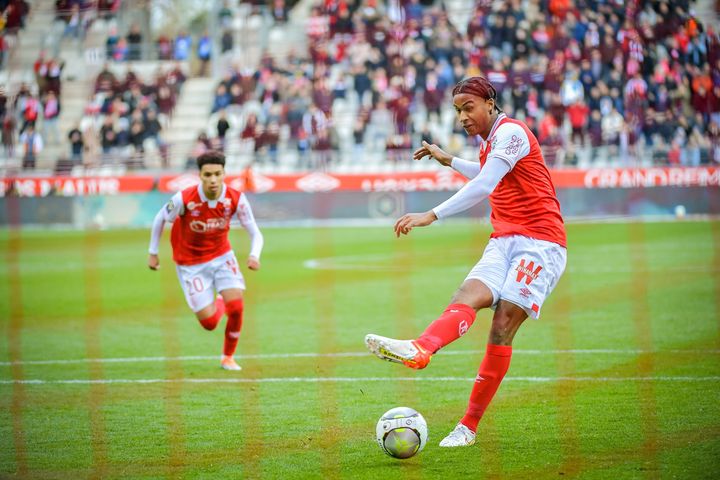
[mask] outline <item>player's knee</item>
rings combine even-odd
[[[226,312],[230,315],[236,314],[241,316],[243,309],[243,299],[242,298],[226,302]]]
[[[203,319],[199,319],[199,322],[203,328],[209,331],[210,331],[214,330],[217,326],[218,325],[218,321],[212,317],[211,317]]]
[[[489,337],[490,343],[497,345],[511,345],[514,337],[518,329],[526,317],[523,311],[521,314],[512,308],[503,308],[501,303],[497,309],[492,321]]]

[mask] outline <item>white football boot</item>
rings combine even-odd
[[[233,356],[229,356],[223,355],[221,362],[221,368],[225,370],[234,371],[238,371],[242,369],[236,362]]]
[[[418,369],[422,369],[426,367],[430,361],[432,354],[421,347],[414,340],[398,340],[373,334],[368,334],[365,338],[365,342],[368,349],[379,358],[385,360],[397,363],[401,363],[411,368]]]
[[[454,430],[447,435],[439,444],[440,447],[457,447],[470,446],[475,443],[476,434],[463,424],[462,423],[458,423]]]

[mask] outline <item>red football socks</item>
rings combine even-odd
[[[485,411],[492,399],[504,377],[509,367],[512,354],[512,346],[488,344],[485,355],[482,361],[471,393],[468,407],[465,416],[460,420],[464,425],[474,432],[477,430],[477,426]]]
[[[473,323],[476,317],[476,313],[473,308],[465,304],[450,304],[439,318],[430,324],[416,341],[422,348],[433,353],[437,352],[441,348],[456,340],[466,332]]]
[[[224,355],[232,356],[236,349],[242,325],[243,303],[243,299],[238,299],[227,303],[226,307],[228,319],[225,331],[225,337],[223,351]]]
[[[216,310],[214,314],[210,317],[200,320],[201,325],[207,330],[211,331],[215,329],[225,312],[225,305],[222,297],[217,297],[215,303]]]

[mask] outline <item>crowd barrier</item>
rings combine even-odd
[[[425,211],[440,203],[465,184],[466,179],[452,170],[421,172],[349,174],[312,173],[285,175],[262,175],[249,171],[227,177],[227,183],[248,193],[259,222],[298,222],[316,220],[391,219],[407,211]],[[149,225],[156,212],[173,193],[199,182],[196,174],[180,174],[80,177],[7,177],[0,180],[0,225],[62,225],[84,228],[89,226],[112,227],[136,227]],[[720,167],[662,168],[611,168],[580,170],[555,170],[551,172],[565,217],[643,216],[685,214],[720,215]],[[485,201],[464,215],[484,217],[489,215],[489,205]]]

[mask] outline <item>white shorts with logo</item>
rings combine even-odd
[[[565,269],[567,257],[567,250],[559,244],[518,235],[491,238],[480,260],[472,269],[466,278],[481,280],[493,293],[493,309],[501,299],[522,307],[531,318],[539,318],[542,305],[558,282]]]
[[[177,274],[184,292],[186,300],[193,312],[197,312],[214,302],[216,293],[228,289],[238,288],[245,290],[244,278],[238,265],[234,252],[231,251],[208,262],[188,266],[176,265]]]

